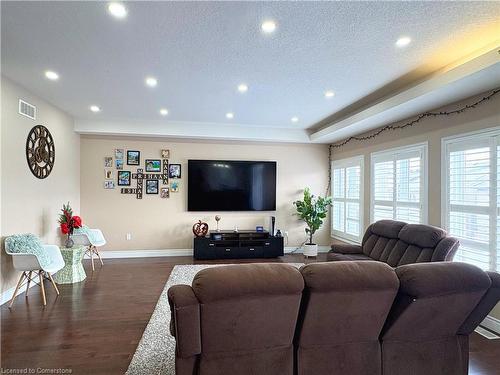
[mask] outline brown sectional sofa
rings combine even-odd
[[[362,240],[361,246],[348,244],[334,244],[327,256],[327,261],[360,260],[375,260],[387,263],[393,267],[415,263],[446,261],[452,260],[459,246],[459,241],[453,237],[449,237],[443,229],[431,226],[418,224],[408,224],[403,222],[390,220],[380,220],[370,225],[367,229]]]
[[[484,272],[476,267],[461,263],[434,263],[414,264],[393,268],[380,261],[310,263],[299,270],[287,264],[255,264],[224,266],[206,269],[197,273],[192,286],[179,285],[169,288],[168,295],[172,313],[171,332],[176,338],[176,375],[183,375],[284,375],[389,374],[444,375],[466,374],[468,365],[468,336],[500,299],[500,275]]]

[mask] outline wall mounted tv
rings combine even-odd
[[[268,161],[238,161],[216,160],[188,160],[188,211],[274,211],[276,207],[276,162]]]

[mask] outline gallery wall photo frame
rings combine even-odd
[[[130,186],[131,184],[131,172],[129,171],[118,171],[118,186]]]
[[[146,180],[146,194],[158,194],[159,192],[159,180]]]
[[[140,165],[140,151],[134,150],[127,150],[127,165],[132,165],[136,166]]]
[[[162,170],[162,164],[160,159],[145,159],[145,171],[148,172],[161,172]]]
[[[181,164],[169,164],[168,166],[169,178],[175,179],[176,178],[180,179],[181,177]]]

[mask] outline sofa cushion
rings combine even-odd
[[[359,253],[361,254],[344,254],[333,252],[329,252],[327,255],[327,261],[341,261],[362,260],[373,260],[373,259],[366,255]]]
[[[398,221],[390,220],[381,220],[376,222],[371,225],[371,232],[379,236],[389,238],[398,238],[399,233],[403,227],[407,225],[406,223]]]
[[[304,281],[299,271],[293,266],[282,264],[247,264],[243,265],[236,265],[215,267],[202,270],[196,274],[192,284],[194,292],[201,303],[206,303],[215,301],[235,299],[249,296],[262,295],[283,295],[300,294],[304,286]]]
[[[415,224],[407,224],[400,230],[399,235],[399,239],[409,244],[413,244],[422,248],[434,248],[442,239],[446,237],[446,233],[443,229],[427,225]]]

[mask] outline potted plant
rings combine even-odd
[[[304,188],[304,194],[303,201],[298,200],[294,202],[297,211],[297,215],[307,224],[305,231],[309,238],[309,242],[304,244],[304,256],[317,256],[317,252],[318,248],[317,244],[313,243],[313,236],[316,232],[322,226],[323,222],[327,215],[328,209],[332,202],[332,197],[324,197],[318,196],[317,198],[311,194],[309,188]]]

